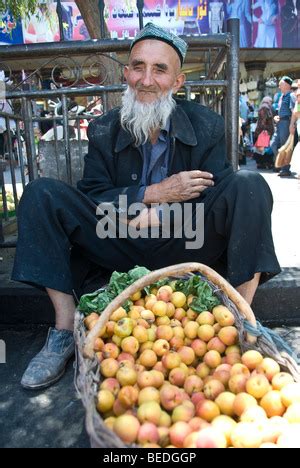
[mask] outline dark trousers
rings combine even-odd
[[[76,266],[84,272],[84,263],[86,259],[107,270],[127,271],[137,265],[142,265],[154,269],[182,262],[197,261],[214,267],[235,286],[251,280],[256,272],[262,272],[262,282],[280,272],[280,268],[274,250],[271,229],[272,194],[266,182],[259,174],[246,171],[241,171],[229,176],[224,189],[218,192],[211,191],[212,196],[207,196],[205,200],[204,246],[197,250],[186,249],[186,239],[124,239],[98,238],[96,234],[97,217],[95,204],[78,190],[57,180],[42,178],[27,185],[20,203],[18,215],[19,231],[18,242],[12,279],[45,288],[49,288],[71,294],[74,289],[74,275],[71,266],[71,251],[73,246],[82,253],[82,266]]]

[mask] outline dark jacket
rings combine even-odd
[[[137,201],[137,195],[142,174],[143,162],[142,157],[138,149],[134,146],[131,134],[123,129],[120,124],[120,109],[114,109],[106,114],[94,120],[89,126],[88,132],[89,144],[88,153],[85,158],[85,165],[83,179],[78,182],[78,188],[97,204],[104,202],[112,202],[117,208],[119,195],[127,195],[128,206]],[[218,193],[218,187],[227,176],[233,173],[233,169],[226,156],[226,151],[224,122],[222,117],[201,105],[183,100],[177,100],[177,105],[171,117],[171,157],[168,176],[184,171],[199,170],[210,172],[214,175],[216,187],[206,189],[201,198],[205,199],[210,195]]]

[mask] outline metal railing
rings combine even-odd
[[[56,177],[73,185],[81,176],[83,165],[83,157],[86,150],[86,140],[82,138],[81,124],[96,117],[86,112],[77,116],[68,109],[70,99],[92,96],[101,100],[104,113],[109,107],[109,99],[112,94],[122,92],[126,86],[120,78],[118,85],[108,83],[106,70],[102,60],[112,60],[116,64],[120,77],[123,64],[115,55],[129,51],[130,41],[120,41],[104,39],[82,42],[66,42],[61,35],[61,42],[53,44],[35,44],[24,46],[0,46],[1,67],[6,73],[6,81],[14,76],[9,66],[21,59],[27,62],[39,60],[39,66],[22,78],[19,83],[10,87],[5,96],[14,109],[20,109],[12,114],[3,113],[0,106],[0,116],[6,120],[6,163],[8,170],[5,175],[11,181],[11,189],[16,215],[20,195],[27,182],[48,174],[40,169],[40,145],[48,146],[43,142],[37,145],[35,129],[44,122],[50,122],[53,128],[52,157],[56,167]],[[238,163],[239,69],[239,19],[230,19],[227,26],[228,33],[184,38],[189,43],[189,50],[193,53],[207,51],[210,55],[210,66],[204,79],[186,82],[179,95],[191,100],[193,92],[200,103],[208,106],[225,117],[228,154],[236,170]],[[0,187],[2,194],[2,211],[0,221],[0,246],[11,246],[3,238],[3,225],[9,218],[7,184],[3,179],[3,161],[0,167]],[[42,100],[61,101],[61,114],[47,118],[39,116],[36,110],[36,103]],[[49,76],[55,85],[55,89],[35,89],[29,85],[35,77],[38,81],[45,76]],[[143,2],[138,2],[140,26],[143,22],[142,7]],[[98,84],[91,84],[90,75]],[[75,151],[78,156],[75,165],[74,158]],[[77,167],[77,172],[73,170],[73,165]],[[64,160],[62,164],[62,152]]]

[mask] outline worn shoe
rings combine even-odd
[[[73,332],[66,330],[58,330],[50,327],[45,345],[41,351],[33,358],[23,376],[20,384],[26,389],[37,390],[47,388],[56,382],[61,378],[65,371],[66,366],[71,357],[74,355],[75,347]]]
[[[280,177],[291,177],[294,175],[290,172],[292,171],[282,171],[277,175]]]

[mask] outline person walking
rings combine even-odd
[[[296,99],[297,99],[294,111],[292,115],[290,129],[290,133],[298,136],[298,141],[296,145],[292,156],[291,167],[291,171],[296,173],[298,178],[300,178],[300,89],[298,89],[296,93]]]
[[[272,98],[267,96],[263,99],[258,111],[258,117],[257,126],[254,135],[254,158],[256,161],[258,169],[272,169],[274,166],[273,156],[274,157],[272,150],[270,146],[271,139],[275,132],[274,119],[272,109]]]
[[[289,137],[290,133],[290,126],[292,114],[294,110],[296,98],[293,94],[291,89],[293,81],[289,76],[285,76],[280,80],[279,87],[282,94],[279,103],[278,112],[278,116],[274,116],[275,123],[277,124],[275,133],[271,142],[271,146],[273,153],[276,159],[279,150],[287,141]],[[280,168],[279,177],[289,177],[292,175],[290,169],[290,164],[286,164],[286,165]]]

